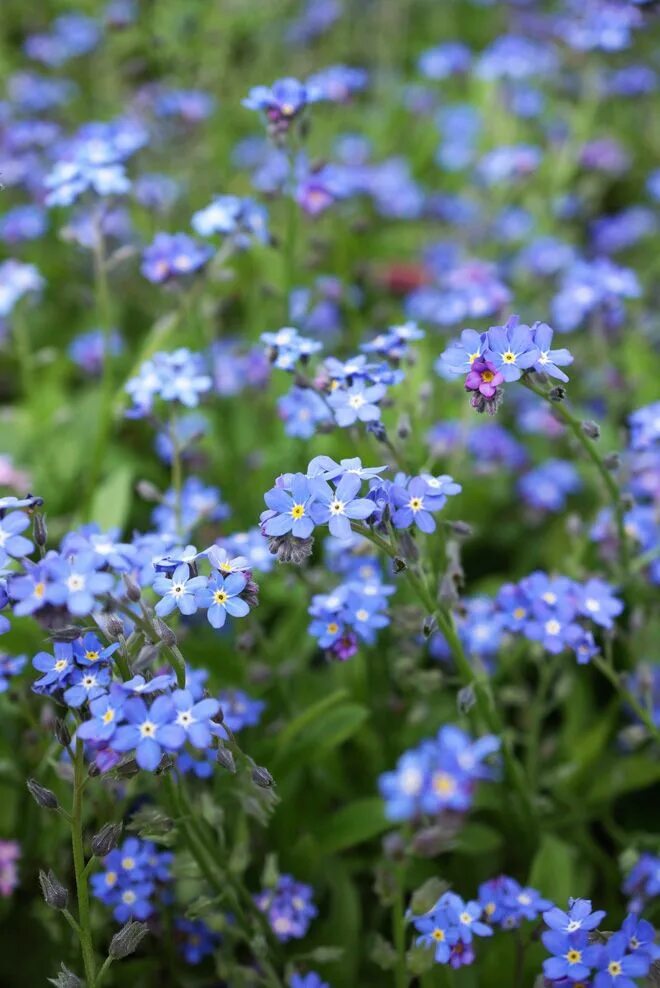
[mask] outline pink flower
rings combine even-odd
[[[469,391],[477,391],[487,398],[492,398],[495,394],[498,386],[503,383],[504,379],[503,375],[496,368],[492,363],[481,359],[476,359],[467,375],[465,382],[465,389]]]

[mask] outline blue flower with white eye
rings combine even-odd
[[[349,427],[358,421],[365,422],[372,422],[380,420],[381,413],[378,403],[386,394],[386,388],[384,384],[367,385],[362,381],[356,381],[345,389],[339,388],[330,393],[327,400],[334,412],[337,424],[342,427]]]
[[[154,771],[160,763],[164,751],[176,751],[185,743],[186,733],[182,727],[175,722],[175,708],[171,697],[162,695],[157,698],[148,709],[142,698],[135,697],[128,700],[122,710],[128,723],[119,727],[111,739],[110,746],[114,751],[121,752],[135,751],[135,757],[139,766],[148,771]]]
[[[198,608],[198,593],[206,587],[208,581],[205,576],[190,577],[190,570],[187,564],[181,563],[174,571],[171,579],[165,576],[158,576],[153,584],[153,590],[163,598],[157,603],[155,610],[158,616],[163,617],[168,615],[176,608],[184,615],[194,614]]]
[[[110,671],[106,668],[102,667],[98,669],[74,669],[70,680],[71,684],[62,697],[69,707],[77,708],[105,693],[110,680]]]
[[[196,599],[200,607],[207,608],[207,617],[209,622],[213,627],[218,629],[224,626],[228,614],[232,617],[245,617],[249,611],[249,604],[239,596],[246,587],[247,580],[244,574],[236,572],[224,577],[219,574],[213,574],[207,582],[203,589],[197,592]]]
[[[492,936],[494,930],[481,920],[483,909],[480,903],[473,901],[465,902],[461,897],[453,893],[445,893],[437,905],[447,910],[450,919],[455,924],[458,940],[464,944],[470,944],[475,936],[485,937]]]
[[[315,102],[324,97],[322,91],[313,84],[305,84],[292,77],[286,77],[276,81],[271,87],[261,85],[252,88],[247,96],[242,102],[247,109],[263,111],[270,122],[277,123],[287,123],[291,121],[303,111],[309,103]]]
[[[310,510],[316,495],[311,483],[301,472],[290,476],[290,492],[279,486],[274,487],[263,496],[269,511],[263,525],[265,534],[269,536],[281,536],[289,533],[298,538],[307,538],[314,530],[314,522]]]
[[[71,643],[61,642],[54,642],[54,655],[41,650],[32,660],[33,667],[43,673],[42,677],[33,684],[33,691],[38,692],[52,692],[66,684],[73,669],[73,649]]]
[[[195,748],[202,749],[208,748],[212,741],[211,719],[220,711],[220,703],[217,699],[208,698],[195,702],[190,691],[186,690],[175,690],[172,695],[175,716],[174,723],[183,729],[187,739]]]
[[[327,481],[320,477],[314,478],[312,484],[316,498],[310,509],[313,520],[318,525],[327,523],[331,534],[337,538],[345,540],[351,537],[351,520],[366,520],[377,508],[371,499],[357,497],[361,484],[361,478],[355,474],[346,473],[341,479],[334,491]]]
[[[578,588],[577,608],[580,614],[591,619],[595,623],[604,628],[611,629],[614,625],[613,619],[622,613],[624,607],[623,602],[614,596],[613,588],[606,582],[598,578],[592,578]]]
[[[0,518],[0,566],[3,566],[9,557],[19,558],[32,552],[34,547],[31,541],[20,534],[24,530],[30,526],[30,518],[21,511],[14,511]]]
[[[82,552],[70,558],[55,557],[47,564],[64,595],[63,602],[72,616],[84,616],[91,613],[97,606],[96,597],[111,590],[115,581],[111,573],[99,572],[101,561],[93,552]]]
[[[539,355],[533,366],[534,370],[544,373],[563,382],[568,382],[569,378],[559,367],[570,365],[573,361],[573,357],[568,349],[562,348],[555,350],[551,349],[553,330],[546,324],[537,322],[532,326],[531,331],[534,344],[539,349]]]
[[[576,933],[581,930],[588,931],[596,929],[605,916],[605,911],[592,911],[591,901],[578,898],[569,900],[569,911],[565,912],[556,906],[542,914],[543,920],[550,929],[566,934]]]
[[[363,467],[359,457],[345,458],[338,463],[325,454],[312,458],[308,466],[307,477],[321,477],[325,480],[336,480],[348,474],[354,475],[363,480],[369,480],[377,478],[379,474],[386,470],[387,466],[371,467]]]
[[[150,679],[146,680],[144,676],[137,674],[130,679],[121,683],[120,687],[125,693],[135,695],[148,695],[152,693],[169,690],[176,682],[176,677],[172,674],[165,673],[157,675]]]
[[[539,360],[540,352],[538,345],[534,342],[534,338],[530,327],[520,324],[517,316],[512,316],[504,326],[491,327],[486,334],[486,349],[484,353],[484,358],[487,362],[492,363],[498,372],[502,374],[506,382],[512,382],[518,380],[524,371],[529,369]]]

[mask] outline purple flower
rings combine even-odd
[[[249,109],[263,111],[270,122],[275,123],[288,123],[303,111],[307,105],[322,98],[322,92],[313,85],[306,85],[293,77],[286,77],[275,82],[271,87],[263,86],[253,87],[246,98],[242,101],[243,105]]]
[[[119,752],[135,751],[136,761],[141,768],[153,772],[160,763],[164,749],[170,751],[177,750],[185,743],[186,733],[183,727],[174,722],[175,708],[171,696],[158,696],[149,709],[141,698],[137,697],[128,700],[124,707],[124,716],[129,723],[118,728],[111,741],[112,749]]]
[[[315,493],[310,481],[301,473],[296,473],[290,479],[290,493],[281,487],[276,486],[264,495],[264,499],[272,514],[265,520],[264,529],[267,536],[280,536],[290,532],[297,538],[307,538],[313,530],[314,524],[310,509],[315,497]]]
[[[503,383],[505,379],[503,374],[497,370],[495,364],[482,359],[476,359],[473,363],[465,379],[465,389],[469,391],[477,391],[487,399],[491,399],[495,397],[497,392],[497,388]]]
[[[347,540],[351,535],[350,520],[365,520],[376,510],[376,504],[370,499],[357,497],[361,484],[361,478],[353,473],[345,473],[334,491],[327,481],[319,477],[315,478],[312,484],[316,499],[311,508],[311,514],[315,524],[321,525],[327,523],[331,534],[337,538]]]
[[[159,575],[153,583],[153,590],[163,598],[157,603],[155,610],[158,616],[163,617],[169,614],[176,608],[184,615],[190,615],[196,613],[198,606],[198,592],[206,587],[208,581],[205,576],[190,577],[190,568],[185,562],[175,568],[171,579],[165,576]]]
[[[198,592],[196,598],[198,603],[201,607],[208,608],[207,613],[208,622],[214,627],[218,629],[224,626],[228,614],[233,617],[245,617],[249,611],[249,605],[240,595],[246,587],[247,581],[246,576],[239,572],[234,572],[225,577],[219,574],[213,574],[206,585]]]
[[[377,403],[385,396],[386,388],[384,384],[367,385],[361,381],[355,381],[348,389],[338,388],[328,396],[328,404],[333,408],[337,424],[342,427],[348,427],[357,421],[372,422],[380,419],[380,409]]]
[[[491,362],[502,375],[506,382],[517,381],[522,375],[523,371],[533,366],[539,358],[539,349],[534,340],[531,329],[523,324],[519,324],[517,316],[512,316],[504,326],[491,327],[486,334],[486,349],[484,354],[485,360]]]

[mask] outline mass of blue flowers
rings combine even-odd
[[[2,11],[0,117],[0,984],[70,988],[371,988],[656,988],[660,981],[660,848],[657,816],[660,734],[660,420],[657,249],[660,230],[659,5],[651,0],[420,0],[352,4],[345,0],[273,0],[268,4],[90,0],[80,8],[47,0]]]

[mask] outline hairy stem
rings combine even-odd
[[[82,799],[85,767],[83,742],[77,739],[74,760],[74,783],[71,822],[72,849],[78,908],[78,917],[79,937],[86,981],[89,988],[96,988],[96,965],[91,928],[89,897],[85,865],[82,824]]]

